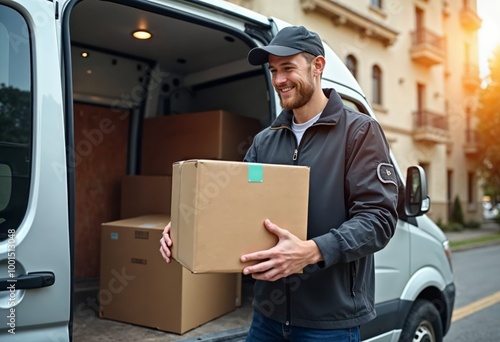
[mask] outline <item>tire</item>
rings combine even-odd
[[[398,342],[442,342],[443,338],[443,329],[441,319],[439,313],[434,305],[430,301],[418,299],[414,304],[411,309],[407,319],[404,325],[402,333]]]

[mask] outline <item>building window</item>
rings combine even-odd
[[[6,240],[13,231],[17,230],[25,215],[28,202],[31,176],[32,116],[32,99],[30,39],[29,29],[26,22],[20,13],[11,8],[0,4],[0,159],[0,241]],[[14,44],[11,37],[26,37],[18,44]]]
[[[382,104],[382,72],[379,66],[378,65],[374,65],[372,69],[372,102],[375,104]]]
[[[448,212],[448,218],[451,218],[453,207],[453,201],[452,197],[453,189],[453,172],[452,170],[448,170],[447,173],[447,192]]]
[[[382,9],[382,4],[383,0],[371,0],[371,5],[374,7],[378,7],[376,8]]]
[[[474,172],[468,172],[467,183],[467,194],[468,204],[474,204],[474,196],[475,190],[474,192],[475,184],[475,176]]]
[[[346,59],[346,65],[349,70],[353,76],[357,79],[357,75],[358,63],[356,58],[352,55],[348,55]]]

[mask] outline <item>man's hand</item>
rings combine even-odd
[[[169,236],[171,227],[171,222],[169,222],[165,228],[162,234],[162,238],[160,240],[160,245],[161,245],[160,249],[160,253],[167,263],[171,263],[172,258],[171,254],[170,247],[172,247],[172,241]]]
[[[276,235],[279,240],[275,246],[267,250],[260,251],[244,255],[239,259],[243,262],[254,261],[261,261],[253,266],[248,266],[243,269],[244,274],[251,274],[254,279],[270,281],[274,281],[300,271],[306,266],[323,260],[322,254],[314,241],[310,240],[304,241],[300,239],[286,230],[281,228],[266,218],[264,225],[268,231]]]

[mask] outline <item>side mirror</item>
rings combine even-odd
[[[429,211],[430,207],[430,199],[427,192],[427,185],[424,168],[417,166],[412,166],[408,168],[406,178],[405,203],[405,214],[409,217],[419,216]]]

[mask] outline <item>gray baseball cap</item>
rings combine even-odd
[[[260,65],[268,62],[269,54],[280,56],[291,56],[303,52],[307,52],[315,56],[321,55],[324,56],[324,49],[321,39],[317,33],[308,30],[303,26],[292,26],[281,29],[267,46],[253,48],[248,54],[248,60],[251,65]]]

